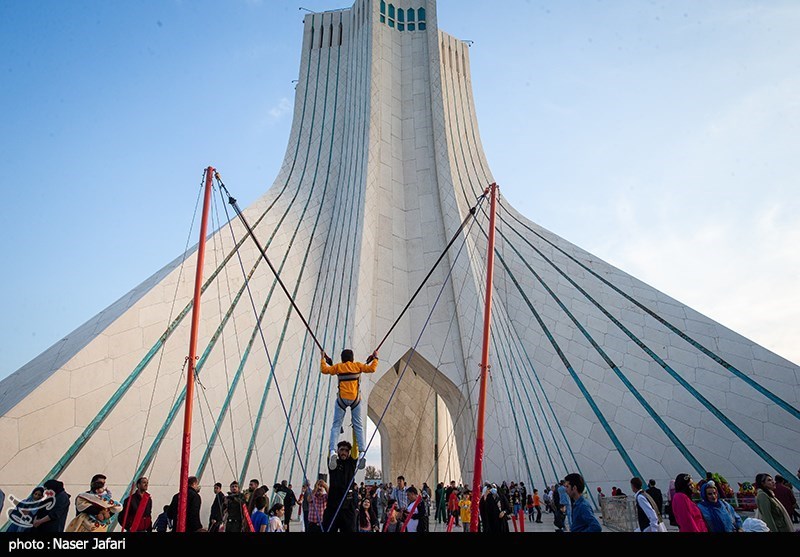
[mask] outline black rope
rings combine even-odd
[[[469,209],[469,213],[464,219],[458,229],[452,237],[447,245],[428,273],[421,282],[419,286],[388,331],[378,345],[374,352],[378,351],[386,341],[394,329],[402,318],[435,270],[468,223],[470,219],[474,218],[478,208],[488,195],[489,189],[487,189],[478,199],[476,204]],[[371,362],[372,356],[367,359],[367,363]]]
[[[297,438],[291,426],[289,415],[279,384],[275,369],[277,361],[271,357],[260,319],[250,287],[247,277],[245,277],[245,282],[253,311],[256,319],[256,326],[262,341],[269,365],[269,372],[268,377],[272,375],[279,398],[295,450],[298,458],[302,458],[297,443]],[[235,199],[231,197],[217,173],[216,178],[220,188],[225,190],[229,197],[229,202],[234,208],[242,219],[245,226],[259,248],[263,256],[272,269],[275,274],[276,279],[282,286],[293,306],[300,316],[309,332],[316,342],[316,338],[310,328],[306,321],[295,304],[292,297],[287,291],[277,273],[249,227],[240,212]],[[304,477],[308,477],[305,467],[301,459],[300,464]],[[231,221],[230,218],[228,222],[232,235],[233,233]],[[253,448],[255,448],[255,435],[253,441]],[[228,217],[227,208],[226,209],[226,217]],[[246,472],[243,468],[242,475]],[[257,456],[259,452],[255,449]],[[244,268],[242,265],[242,270],[244,273]],[[288,321],[289,313],[286,318]],[[317,345],[321,347],[318,342]]]
[[[467,244],[467,237],[465,236],[462,241],[463,242],[456,255],[449,269],[435,300],[434,301],[427,318],[423,325],[415,343],[411,348],[409,357],[405,359],[405,364],[392,391],[389,396],[384,409],[375,425],[375,429],[366,446],[362,454],[366,455],[391,404],[393,399],[396,394],[404,376],[410,365],[411,359],[417,353],[417,349],[434,314],[436,308],[448,283],[449,283],[453,274],[458,258]],[[355,474],[354,474],[338,505],[336,510],[328,525],[328,529],[322,531],[329,532],[333,526],[346,498],[347,494],[352,488],[355,481]],[[469,211],[474,215],[483,198],[485,198],[488,190],[479,199],[478,204]],[[466,218],[461,228],[466,225],[467,219]],[[365,458],[364,455],[359,458]]]
[[[317,338],[303,314],[296,304],[292,296],[281,279],[277,270],[268,257],[265,250],[257,238],[254,232],[248,223],[238,205],[237,201],[230,193],[222,181],[218,173],[216,173],[216,178],[220,186],[228,196],[228,203],[233,207],[245,228],[248,234],[253,240],[256,246],[275,277],[278,283],[285,294],[315,343],[319,347],[321,351],[326,352]]]

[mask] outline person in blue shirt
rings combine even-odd
[[[163,508],[163,512],[159,514],[154,523],[153,527],[156,532],[167,532],[168,530],[172,530],[174,526],[172,521],[169,517],[169,505],[165,505]]]
[[[583,477],[577,473],[571,473],[564,477],[564,485],[568,496],[572,503],[572,508],[570,528],[570,532],[601,532],[602,528],[587,500],[583,496],[583,492],[585,488],[585,483]]]
[[[267,501],[265,496],[259,496],[255,498],[255,508],[251,516],[254,532],[268,532],[269,518],[264,511]]]

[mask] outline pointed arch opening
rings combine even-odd
[[[381,467],[384,478],[395,478],[400,473],[419,482],[458,481],[468,479],[462,475],[471,467],[469,438],[474,418],[470,404],[461,388],[419,353],[410,350],[372,385],[368,398],[367,416],[378,428],[381,438]],[[408,364],[398,389],[404,395],[393,397],[382,421],[381,417],[398,378]]]

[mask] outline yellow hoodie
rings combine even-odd
[[[346,376],[347,379],[340,378],[339,383],[339,395],[342,399],[355,400],[359,398],[359,388],[358,377],[360,373],[373,373],[377,370],[378,359],[374,358],[370,364],[366,364],[359,362],[342,362],[329,367],[323,358],[321,362],[321,370],[322,374],[342,376]]]

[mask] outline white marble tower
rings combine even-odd
[[[633,474],[664,484],[679,472],[719,471],[732,482],[752,479],[759,470],[792,475],[800,459],[800,368],[531,222],[503,202],[499,215],[484,478],[494,481],[513,480],[539,487],[579,470],[591,485],[626,484]],[[330,354],[351,346],[362,360],[383,337],[486,186],[494,181],[482,148],[472,92],[468,44],[438,29],[434,0],[357,0],[351,8],[306,15],[293,124],[282,168],[272,187],[245,212],[281,277]],[[177,490],[183,390],[181,374],[187,348],[195,253],[192,249],[0,383],[0,488],[21,496],[50,476],[62,479],[72,493],[85,490],[92,474],[103,472],[118,495],[139,475],[147,475],[158,506]],[[199,378],[194,416],[192,466],[209,492],[212,483],[257,478],[268,484],[288,478],[296,487],[323,470],[335,385],[319,374],[318,351],[236,218],[209,238],[201,316]],[[383,347],[378,372],[363,381],[365,409],[381,431],[384,480],[403,474],[410,483],[471,480],[486,254],[486,205],[459,237]]]

